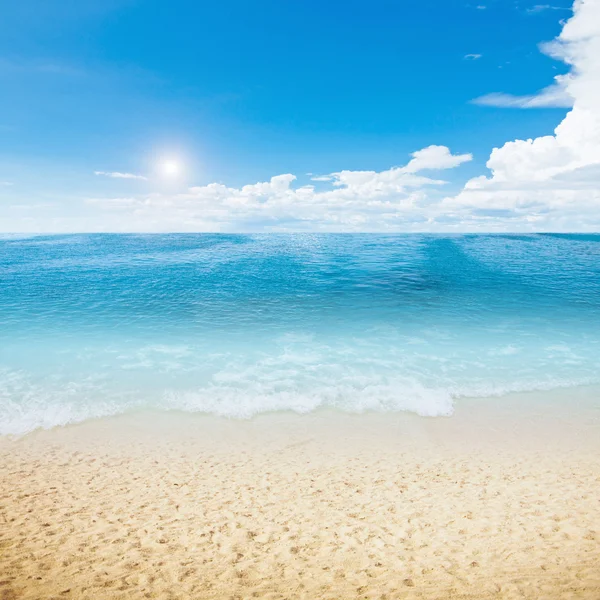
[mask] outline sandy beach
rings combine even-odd
[[[328,412],[307,415],[273,414],[242,422],[178,413],[134,414],[33,433],[18,439],[0,438],[0,599],[71,598],[381,598],[434,599],[463,598],[600,599],[600,432],[596,402],[568,411],[547,394],[542,404],[532,394],[509,398],[460,403],[453,418],[426,419],[407,414],[346,415]]]

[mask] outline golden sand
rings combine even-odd
[[[403,415],[270,415],[246,423],[177,414],[118,417],[26,436],[18,440],[0,440],[0,599],[284,598],[535,599],[600,598],[600,431],[594,412],[578,421],[553,413],[518,419],[472,405],[450,419],[425,419]]]

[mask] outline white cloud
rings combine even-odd
[[[450,211],[459,211],[464,214],[485,214],[490,211],[503,211],[504,216],[535,229],[556,229],[587,230],[600,228],[600,2],[596,0],[575,0],[574,14],[566,23],[557,39],[544,47],[544,51],[570,65],[570,74],[561,81],[565,91],[573,100],[573,108],[556,128],[554,134],[526,140],[515,140],[493,150],[487,164],[492,176],[472,178],[457,197],[446,199],[442,204]]]
[[[572,108],[574,101],[571,78],[576,75],[576,71],[566,75],[556,75],[553,83],[534,94],[524,95],[516,95],[499,92],[489,93],[474,99],[472,103],[485,106],[528,109],[533,108]],[[574,64],[563,53],[565,46],[565,40],[560,37],[556,40],[548,44],[541,44],[540,48],[543,53],[563,61],[569,64]],[[546,5],[537,5],[527,11],[536,12],[552,9],[561,9],[561,7]],[[574,7],[575,10],[580,0],[576,0]],[[598,0],[585,0],[595,2]]]
[[[471,53],[470,54],[466,54],[464,57],[464,59],[469,60],[476,60],[482,57],[482,55],[481,54]]]
[[[503,93],[490,93],[473,100],[472,103],[485,106],[490,106],[508,108],[569,108],[573,106],[573,98],[568,91],[568,76],[558,75],[555,79],[555,83],[543,89],[536,94],[519,96]]]
[[[465,162],[471,161],[473,157],[471,154],[452,155],[446,146],[433,145],[415,152],[412,155],[412,160],[404,167],[401,170],[406,173],[414,173],[423,170],[448,169],[456,167]]]
[[[94,171],[94,174],[98,176],[103,176],[111,178],[124,179],[147,180],[145,176],[128,173],[114,172]]]
[[[544,5],[535,5],[525,10],[527,13],[534,14],[540,13],[549,10],[570,10],[569,8],[551,5],[546,4]]]
[[[421,171],[450,169],[472,159],[470,154],[453,155],[445,146],[430,146],[412,154],[412,159],[404,166],[381,171],[354,171],[346,170],[319,177],[319,181],[330,183],[327,189],[317,191],[313,185],[295,186],[296,177],[290,173],[274,176],[268,181],[236,187],[231,187],[218,183],[192,187],[182,194],[171,196],[156,193],[143,198],[129,197],[87,199],[87,206],[101,209],[113,215],[113,221],[122,229],[124,223],[129,223],[129,228],[154,231],[251,230],[315,230],[320,231],[393,230],[428,221],[424,214],[432,201],[424,190],[444,185],[446,181],[423,176]],[[132,218],[123,219],[125,213]]]

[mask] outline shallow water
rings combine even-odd
[[[496,396],[515,391],[544,390],[600,383],[600,235],[474,235],[452,236],[414,235],[125,235],[7,236],[0,237],[0,434],[17,433],[140,408],[186,410],[241,418],[272,410],[308,411],[325,406],[351,412],[407,410],[430,416],[451,414],[455,398]]]

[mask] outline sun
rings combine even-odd
[[[162,173],[166,176],[171,177],[177,176],[181,170],[181,166],[178,162],[174,161],[167,161],[161,164],[161,169]]]

